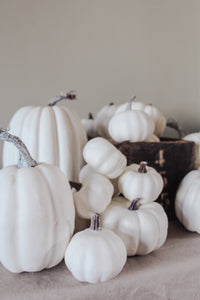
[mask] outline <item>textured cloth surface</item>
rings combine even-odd
[[[120,274],[115,278],[107,282],[96,284],[81,283],[73,277],[63,262],[51,269],[35,273],[29,273],[13,274],[8,271],[0,264],[0,299],[19,300],[45,299],[49,300],[54,299],[96,299],[112,299],[161,300],[168,299],[173,300],[200,299],[200,235],[186,231],[177,221],[170,222],[168,238],[164,245],[158,250],[146,256],[140,256],[128,258],[126,265]]]

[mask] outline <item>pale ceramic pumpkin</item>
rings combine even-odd
[[[199,154],[197,159],[196,162],[196,166],[197,168],[200,167],[200,132],[196,132],[189,134],[183,137],[184,140],[191,141],[195,143],[197,145],[198,149],[198,154]]]
[[[107,140],[101,137],[96,137],[87,142],[83,150],[83,156],[88,165],[95,171],[107,177],[112,179],[118,177],[123,171],[124,170],[127,163],[126,157],[114,146]]]
[[[69,93],[64,96],[58,97],[50,102],[49,106],[43,107],[31,106],[23,107],[15,113],[10,122],[10,132],[15,135],[20,137],[27,146],[32,156],[38,161],[46,162],[58,166],[65,174],[69,180],[77,181],[79,172],[84,163],[82,155],[83,147],[87,141],[86,134],[79,117],[75,111],[66,107],[57,106],[54,104],[63,99],[74,99],[75,95]],[[18,151],[11,146],[5,143],[3,149],[3,157],[2,161],[4,166],[16,164],[18,159]]]
[[[104,228],[100,228],[99,223],[99,215],[94,215],[91,223],[91,227],[80,232],[75,234],[72,238],[66,250],[65,255],[65,261],[66,265],[76,279],[80,281],[94,283],[102,282],[106,281],[115,277],[119,274],[126,262],[127,258],[127,254],[125,246],[121,239],[117,235],[111,231]]]
[[[98,136],[98,134],[96,130],[96,126],[95,123],[92,113],[89,113],[88,115],[88,119],[81,119],[81,122],[86,132],[87,136],[91,138],[94,137]]]
[[[184,225],[187,230],[196,232],[200,234],[200,170],[193,170],[188,173],[183,179],[180,184],[178,188],[175,200],[175,209],[176,215],[180,222]]]
[[[25,271],[30,272],[39,271],[45,268],[50,268],[58,264],[63,258],[67,246],[74,230],[74,224],[75,212],[71,190],[64,174],[60,171],[58,167],[45,163],[37,163],[32,159],[25,146],[18,138],[11,135],[6,131],[0,130],[0,138],[9,141],[14,142],[20,151],[21,157],[18,166],[14,165],[3,168],[0,172],[0,188],[1,192],[0,201],[0,261],[9,271],[17,273]]]
[[[111,102],[109,105],[106,105],[101,108],[97,113],[95,119],[95,126],[96,130],[100,136],[104,137],[105,138],[110,138],[110,135],[108,131],[108,124],[112,116],[113,116],[117,109],[117,105]]]
[[[102,215],[102,226],[111,230],[115,233],[121,238],[124,243],[126,247],[128,256],[139,255],[145,255],[160,248],[164,243],[166,239],[167,235],[168,225],[168,218],[161,205],[155,202],[153,202],[137,206],[138,199],[135,199],[130,205],[130,201],[129,201],[122,197],[116,197],[107,208]]]
[[[135,142],[144,141],[150,137],[151,137],[154,131],[155,127],[154,121],[143,111],[139,110],[132,110],[131,108],[131,104],[133,99],[131,99],[131,100],[127,105],[127,107],[125,111],[119,112],[114,115],[110,120],[109,124],[108,125],[108,130],[111,137],[115,142],[121,142],[126,141]]]
[[[73,193],[73,195],[76,211],[79,217],[90,219],[94,213],[98,213],[100,214],[104,211],[111,201],[114,189],[112,183],[104,176],[99,174],[93,173],[95,174],[90,175],[84,182],[80,190]]]
[[[118,182],[118,186],[120,191],[127,199],[131,201],[136,198],[141,198],[141,204],[151,202],[157,199],[163,188],[164,183],[162,177],[154,168],[147,166],[147,162],[142,162],[139,164],[132,164],[125,168],[124,172],[120,176]]]

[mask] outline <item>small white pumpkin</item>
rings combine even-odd
[[[76,279],[80,281],[92,283],[104,282],[117,276],[120,272],[125,264],[127,259],[127,255],[126,248],[123,242],[116,234],[109,230],[99,226],[99,215],[95,214],[92,218],[91,227],[75,234],[72,238],[66,250],[65,255],[65,261],[66,265]]]
[[[154,131],[155,127],[154,121],[143,111],[139,110],[131,110],[131,104],[134,99],[130,99],[132,100],[127,104],[127,109],[124,111],[117,113],[111,118],[109,123],[108,126],[108,130],[111,137],[115,142],[121,142],[125,141],[136,142],[143,141],[151,137]]]
[[[154,106],[151,104],[144,104],[143,102],[133,101],[136,97],[135,95],[132,99],[131,106],[131,110],[138,110],[142,111],[146,113],[151,117],[155,124],[154,134],[159,137],[161,136],[164,131],[166,127],[166,119],[162,113]],[[118,108],[115,113],[117,114],[117,113],[121,112],[126,111],[128,103],[128,102],[118,106]]]
[[[117,109],[118,106],[111,102],[110,104],[102,107],[97,113],[95,119],[95,127],[98,134],[102,137],[106,138],[110,138],[110,135],[108,131],[108,124],[111,118],[115,113]]]
[[[127,160],[125,156],[114,146],[107,140],[101,137],[96,137],[87,142],[83,150],[83,156],[88,165],[94,170],[98,173],[102,174],[111,179],[118,177],[123,171],[124,170],[127,163]]]
[[[159,137],[154,134],[152,136],[145,140],[145,142],[160,142],[160,141]]]
[[[159,137],[162,135],[166,127],[166,119],[164,115],[154,106],[150,104],[147,104],[144,110],[145,114],[146,113],[152,118],[155,124],[155,127],[154,134]]]
[[[36,106],[28,106],[20,108],[13,116],[9,124],[10,132],[22,139],[28,148],[31,155],[38,161],[46,162],[57,166],[62,170],[69,180],[78,181],[79,172],[84,164],[82,153],[83,147],[87,141],[86,133],[81,123],[81,121],[78,115],[75,111],[64,106],[57,106],[56,104],[63,99],[67,99],[71,100],[75,99],[75,95],[71,91],[65,95],[59,96],[50,101],[48,106],[44,107]],[[3,156],[2,160],[3,166],[6,166],[16,164],[18,160],[18,151],[8,144],[6,142],[3,147]]]
[[[180,184],[178,188],[175,200],[175,209],[176,215],[178,219],[184,226],[187,230],[199,233],[200,235],[200,170],[193,170],[188,173],[183,179]]]
[[[91,175],[84,181],[84,182],[80,190],[76,192],[73,193],[73,195],[76,211],[79,217],[90,219],[94,213],[98,213],[100,214],[104,211],[111,201],[114,189],[112,183],[105,176],[95,173]]]
[[[91,175],[95,173],[99,174],[93,170],[88,164],[85,164],[82,168],[79,173],[79,182],[82,183]]]
[[[89,113],[88,115],[88,119],[81,119],[81,122],[85,130],[88,137],[92,138],[98,136],[98,134],[96,130],[96,127],[94,119],[92,113]]]
[[[0,261],[9,271],[17,273],[25,271],[30,272],[40,271],[45,268],[50,268],[58,264],[63,258],[67,245],[70,240],[74,230],[75,211],[73,201],[71,189],[66,178],[58,167],[45,163],[38,163],[33,160],[24,144],[16,137],[1,129],[0,132],[0,139],[14,143],[20,152],[20,159],[18,165],[14,165],[3,168],[0,172],[0,188],[1,192],[0,199]]]
[[[196,166],[197,168],[200,167],[200,132],[195,132],[190,134],[189,134],[183,137],[183,140],[191,141],[195,143],[198,148],[198,154],[199,154],[197,159],[196,162]]]
[[[141,202],[142,204],[156,200],[161,192],[163,188],[164,183],[162,177],[154,168],[147,166],[147,162],[141,162],[140,165],[136,164],[132,164],[125,168],[124,172],[122,174],[119,178],[118,182],[118,186],[120,191],[127,199],[131,201],[136,198],[141,198]]]
[[[117,234],[121,238],[124,243],[126,247],[128,256],[139,255],[144,255],[148,254],[153,251],[159,249],[163,245],[165,241],[167,236],[168,224],[168,218],[161,205],[155,202],[153,202],[138,206],[137,201],[140,202],[139,199],[134,199],[130,206],[130,201],[129,201],[122,197],[116,197],[107,208],[102,215],[102,226],[111,230]]]

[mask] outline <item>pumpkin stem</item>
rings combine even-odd
[[[137,198],[133,199],[129,207],[127,208],[132,211],[134,210],[138,210],[139,209],[138,205],[138,201],[142,198]]]
[[[18,163],[18,168],[27,167],[34,167],[38,164],[37,163],[31,156],[27,148],[23,142],[19,138],[19,137],[13,135],[8,132],[9,131],[1,128],[0,131],[0,140],[2,140],[13,143],[19,151],[20,155],[20,157]]]
[[[185,133],[185,132],[178,123],[178,122],[171,118],[170,117],[167,121],[167,122],[166,126],[173,129],[177,131],[179,138],[180,139],[182,139],[184,137]]]
[[[92,113],[90,112],[88,115],[88,119],[93,120],[94,118]]]
[[[131,110],[132,104],[132,103],[136,98],[135,94],[129,101],[127,105],[126,111],[127,110]]]
[[[60,101],[64,99],[74,100],[78,99],[76,97],[76,95],[74,91],[69,91],[69,92],[65,94],[61,93],[60,96],[58,96],[50,100],[48,106],[53,106],[55,105]]]
[[[78,191],[82,188],[82,184],[77,182],[69,181],[69,183],[72,189],[73,188],[74,188]]]
[[[97,213],[93,215],[91,219],[91,222],[90,229],[96,231],[100,230],[100,223],[99,218],[100,220],[100,215]]]
[[[138,172],[141,173],[147,173],[147,167],[146,169],[147,165],[147,162],[146,161],[142,161],[141,163],[140,161],[140,167],[139,165]]]

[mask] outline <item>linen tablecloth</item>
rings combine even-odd
[[[97,284],[81,283],[75,279],[66,267],[63,261],[57,266],[51,269],[35,273],[27,273],[15,274],[8,272],[0,263],[0,299],[18,300],[47,299],[49,300],[54,299],[94,299],[113,299],[160,300],[168,299],[187,300],[200,299],[200,235],[186,231],[177,221],[170,222],[167,241],[160,249],[146,256],[142,256],[130,257],[121,273],[115,278],[106,282]]]

